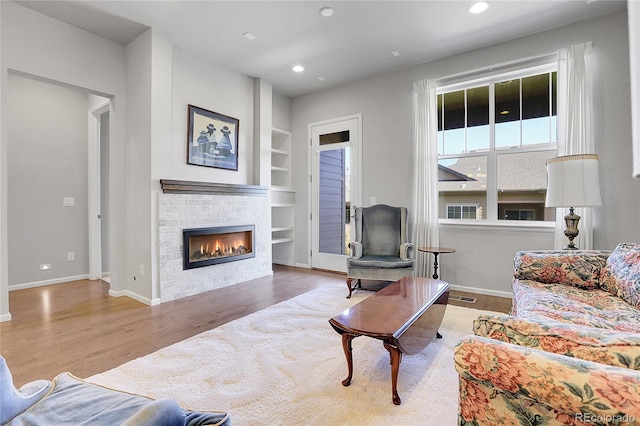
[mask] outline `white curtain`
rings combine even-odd
[[[631,93],[632,113],[633,143],[633,177],[640,179],[640,3],[636,0],[628,0],[629,43],[630,48]]]
[[[560,51],[558,55],[557,96],[558,156],[567,155],[594,153],[593,127],[592,79],[592,72],[590,63],[591,53],[591,42],[573,45]],[[579,235],[574,241],[580,249],[593,249],[593,221],[592,208],[576,208],[574,212],[582,217],[579,223]],[[568,241],[563,232],[566,226],[563,218],[569,211],[565,208],[559,208],[556,212],[555,248],[560,249],[565,246]]]
[[[433,246],[439,246],[438,213],[438,190],[437,115],[436,89],[434,80],[424,80],[414,83],[413,88],[414,132],[413,140],[414,148],[414,157],[413,208],[409,215],[412,219],[413,241],[416,247]],[[416,251],[416,265],[415,272],[417,276],[432,276],[431,262],[427,255]]]

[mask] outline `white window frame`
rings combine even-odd
[[[450,219],[440,218],[438,223],[443,224],[467,225],[476,226],[527,227],[555,228],[555,221],[520,221],[498,220],[497,160],[499,154],[541,151],[558,151],[557,134],[555,143],[535,145],[516,148],[495,148],[495,122],[494,83],[512,78],[522,78],[557,71],[557,62],[551,62],[545,64],[517,69],[507,72],[501,72],[477,78],[470,77],[464,81],[440,86],[436,90],[436,96],[449,92],[468,89],[489,84],[489,109],[490,147],[486,150],[476,150],[464,153],[448,154],[438,154],[438,160],[468,157],[486,156],[487,160],[487,203],[486,219]]]

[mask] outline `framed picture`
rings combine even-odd
[[[188,106],[187,164],[219,168],[238,171],[238,142],[239,120],[234,118],[191,105]]]

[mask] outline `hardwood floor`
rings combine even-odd
[[[108,296],[109,285],[101,280],[82,280],[67,283],[9,292],[9,298],[12,320],[0,324],[0,353],[5,357],[14,377],[14,384],[18,387],[30,381],[44,378],[51,379],[60,372],[69,371],[79,377],[91,376],[233,320],[327,284],[338,283],[345,286],[345,297],[347,292],[344,275],[335,273],[274,265],[274,275],[151,307],[126,297],[115,298]],[[486,310],[507,312],[511,304],[511,299],[455,292],[450,295],[467,295],[477,298],[477,302],[472,304],[451,300],[451,304]]]

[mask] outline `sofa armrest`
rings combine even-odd
[[[532,280],[544,283],[564,284],[587,289],[600,288],[600,271],[606,264],[610,251],[587,250],[547,251],[521,251],[516,253],[514,260],[514,279],[527,280]]]
[[[482,314],[473,321],[473,331],[476,335],[514,344],[569,356],[600,363],[637,370],[640,370],[640,336],[636,333],[590,327],[578,327],[574,324],[563,323],[552,320],[538,319],[534,321],[504,314],[500,315]]]
[[[636,424],[640,419],[640,372],[591,362],[476,336],[468,336],[459,342],[455,349],[455,367],[460,377],[460,389],[459,424],[578,424],[588,423],[607,424]]]
[[[0,356],[0,424],[4,425],[23,412],[31,407],[44,397],[50,390],[52,386],[52,382],[48,380],[36,380],[23,385],[20,389],[16,389],[13,383],[13,378],[4,357]]]

